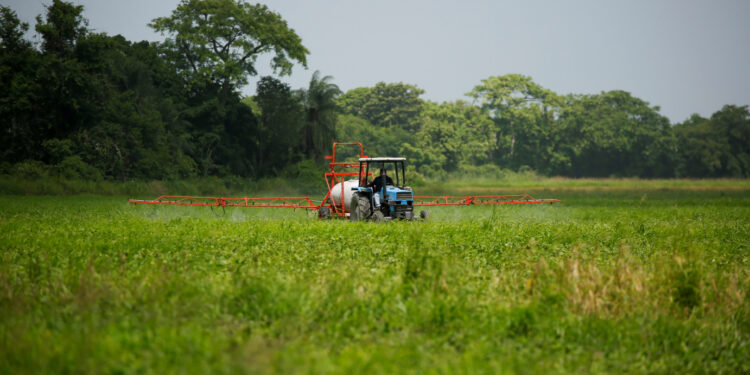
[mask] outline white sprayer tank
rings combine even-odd
[[[350,179],[352,180],[347,180],[342,183],[335,184],[331,190],[331,198],[335,205],[339,206],[341,205],[342,185],[343,183],[343,188],[344,200],[346,208],[346,212],[349,212],[350,210],[351,199],[353,194],[352,187],[358,187],[358,179]]]

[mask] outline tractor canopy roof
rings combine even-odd
[[[391,162],[404,161],[407,159],[403,157],[367,157],[365,158],[359,158],[360,163],[361,162]]]

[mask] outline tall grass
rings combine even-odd
[[[393,222],[383,225],[318,220],[305,212],[273,209],[212,211],[206,208],[128,206],[122,199],[97,196],[57,197],[0,196],[0,373],[474,373],[697,373],[749,373],[750,305],[747,298],[750,285],[750,195],[744,191],[656,191],[646,192],[561,192],[562,205],[435,208],[430,222]]]

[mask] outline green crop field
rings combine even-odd
[[[497,189],[491,182],[472,185],[476,192],[533,192],[535,196],[562,198],[561,205],[432,208],[429,222],[353,223],[338,220],[318,221],[312,214],[284,209],[231,209],[224,211],[195,207],[151,207],[127,205],[125,196],[0,196],[0,374],[69,373],[123,374],[138,373],[341,373],[750,373],[750,184],[746,181],[549,180]],[[428,190],[432,193],[472,190],[454,182]]]

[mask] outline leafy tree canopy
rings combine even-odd
[[[204,85],[208,83],[218,84],[225,91],[232,90],[247,83],[247,77],[258,74],[255,65],[257,57],[265,53],[273,53],[272,66],[281,75],[289,74],[295,61],[306,67],[306,57],[309,52],[303,45],[301,39],[279,14],[260,4],[251,5],[239,0],[182,0],[170,17],[155,18],[149,25],[153,29],[169,36],[164,45],[173,52],[180,61],[180,66],[187,75],[193,84]]]
[[[747,106],[726,105],[707,119],[697,115],[674,127],[674,131],[678,144],[679,157],[676,172],[677,176],[696,176],[717,177],[721,176],[744,177],[750,176],[750,113]]]
[[[29,47],[30,43],[23,39],[23,34],[28,30],[29,24],[20,22],[15,11],[5,6],[0,6],[0,51],[7,53],[13,53]]]
[[[237,88],[255,74],[258,55],[272,55],[272,65],[281,75],[289,73],[294,63],[305,65],[308,52],[297,35],[278,14],[261,5],[249,5],[239,0],[182,0],[170,16],[155,19],[150,26],[169,36],[164,43],[131,42],[122,37],[88,32],[82,6],[59,0],[54,0],[37,19],[36,31],[42,43],[38,50],[23,37],[28,28],[9,7],[0,7],[0,126],[0,172],[30,177],[53,176],[76,179],[165,179],[205,175],[225,177],[300,176],[314,170],[333,141],[362,141],[368,155],[400,155],[409,158],[413,174],[437,176],[450,172],[489,175],[507,170],[533,170],[546,175],[584,176],[697,177],[750,177],[750,113],[747,106],[728,105],[707,118],[696,116],[673,127],[657,108],[625,91],[615,90],[592,95],[558,95],[525,76],[516,74],[488,77],[467,94],[474,100],[439,103],[422,101],[423,90],[411,84],[380,82],[373,86],[354,89],[343,94],[332,78],[315,71],[307,87],[295,90],[277,78],[262,77],[252,98],[240,99]]]
[[[337,100],[343,112],[362,117],[374,125],[383,127],[396,126],[411,131],[417,131],[421,125],[419,121],[423,108],[423,101],[418,97],[425,92],[414,85],[402,83],[388,83],[380,82],[371,88],[358,88],[348,91]]]
[[[303,132],[305,140],[304,145],[305,154],[310,158],[317,160],[322,159],[322,155],[330,146],[336,134],[337,114],[338,109],[335,101],[336,97],[340,95],[341,91],[337,85],[333,83],[333,76],[321,76],[320,72],[316,71],[313,75],[307,90],[301,90],[301,95],[303,99],[306,113],[306,124]]]
[[[481,81],[481,84],[476,86],[468,95],[476,100],[485,108],[492,110],[500,111],[515,108],[531,106],[538,103],[551,104],[555,104],[559,102],[557,95],[553,92],[538,85],[530,77],[517,74],[509,74],[507,75],[490,77]],[[502,112],[498,115],[502,116]]]
[[[52,5],[46,7],[47,11],[46,17],[44,22],[41,15],[37,16],[37,24],[35,29],[43,37],[42,50],[47,53],[56,53],[62,55],[70,55],[73,51],[76,41],[86,34],[88,21],[82,16],[83,6],[70,3],[59,0],[53,0]]]
[[[570,96],[560,119],[557,131],[565,143],[556,148],[571,158],[573,168],[563,172],[577,176],[598,176],[605,177],[613,175],[626,176],[663,177],[671,174],[675,149],[674,141],[671,135],[669,120],[659,114],[657,108],[625,91],[615,90],[595,95]]]
[[[273,77],[267,76],[261,78],[257,84],[256,96],[247,103],[254,107],[259,119],[257,133],[254,144],[256,149],[255,169],[259,172],[265,174],[271,174],[275,171],[280,171],[288,164],[298,161],[300,138],[290,137],[290,134],[299,134],[303,126],[304,112],[300,96],[291,89],[288,85]]]

